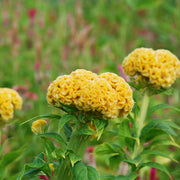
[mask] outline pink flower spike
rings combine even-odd
[[[35,64],[34,69],[37,71],[41,70],[40,69],[40,65],[41,65],[40,61],[36,61]]]
[[[28,90],[28,87],[20,85],[16,85],[18,86],[14,86],[13,89],[17,91],[21,91],[24,92]]]
[[[25,98],[32,100],[37,100],[38,99],[38,95],[36,93],[30,92],[26,92],[24,95]]]
[[[31,20],[34,19],[37,13],[37,9],[33,8],[28,10],[28,15]]]
[[[140,175],[137,179],[137,180],[141,180],[141,179]],[[137,173],[140,174],[140,172]]]
[[[118,65],[118,69],[120,74],[124,79],[125,81],[129,81],[129,79],[125,73],[124,73],[122,65]]]
[[[160,179],[156,177],[157,172],[156,168],[151,168],[150,173],[150,180],[157,180]]]
[[[133,128],[132,125],[131,121],[130,123],[129,121],[129,125],[131,129]]]
[[[40,174],[39,179],[49,180],[47,176],[45,175],[41,175]]]
[[[94,151],[94,147],[92,146],[90,146],[86,148],[86,150],[88,153],[92,153]]]

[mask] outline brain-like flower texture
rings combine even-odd
[[[180,62],[177,57],[170,52],[171,51],[161,49],[157,50],[154,50],[150,48],[139,48],[137,49],[136,49],[125,58],[123,62],[123,68],[126,74],[133,76],[137,74],[148,78],[150,83],[156,85],[157,87],[161,87],[166,88],[170,87],[174,82],[180,75]]]
[[[31,128],[33,132],[37,135],[38,134],[43,134],[44,132],[45,127],[47,124],[47,122],[45,120],[41,119],[39,120],[37,120],[32,123],[32,127]]]
[[[20,110],[22,106],[22,99],[18,93],[14,90],[9,88],[0,88],[0,120],[7,121],[12,118],[14,113],[14,109]]]
[[[58,104],[59,101],[66,105],[70,105],[74,106],[80,110],[84,111],[88,111],[99,112],[106,119],[126,116],[132,109],[134,102],[132,96],[132,91],[129,85],[125,81],[124,79],[120,77],[113,73],[103,73],[99,75],[83,69],[79,69],[68,75],[60,76],[54,81],[50,85],[48,89],[47,96],[47,100],[49,104],[53,105]]]

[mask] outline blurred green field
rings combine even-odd
[[[46,100],[46,93],[48,84],[58,76],[64,74],[68,74],[75,69],[82,68],[93,71],[97,73],[110,71],[119,74],[118,67],[129,53],[136,48],[141,47],[146,47],[156,49],[168,49],[180,59],[180,1],[176,0],[158,0],[154,1],[150,0],[83,0],[31,0],[27,1],[19,0],[0,0],[0,87],[16,88],[22,96],[24,100],[23,108],[21,112],[16,112],[15,117],[10,124],[3,129],[3,140],[8,139],[4,153],[23,148],[24,152],[15,162],[8,167],[8,175],[7,180],[11,180],[16,179],[17,175],[21,170],[25,162],[31,162],[35,155],[41,152],[43,148],[40,139],[34,136],[31,130],[32,121],[21,126],[21,123],[35,116],[52,111]],[[171,96],[162,96],[154,98],[154,102],[165,102],[180,108],[180,79],[172,86],[176,88]],[[167,167],[174,177],[174,180],[180,179],[180,169],[179,164],[173,163],[167,163]],[[161,116],[165,116],[171,118],[178,124],[180,114],[169,111],[161,112]],[[178,161],[180,159],[180,154],[178,148],[170,149]],[[99,169],[102,174],[110,170],[99,161]],[[166,176],[158,171],[159,180],[164,180]],[[55,130],[56,126],[56,122],[52,122],[50,129]],[[177,142],[180,143],[180,134],[177,130]],[[103,137],[101,141],[108,141],[108,134]],[[91,145],[98,144],[92,140]]]

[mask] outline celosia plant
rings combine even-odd
[[[161,49],[159,50],[154,50],[150,48],[139,48],[137,49],[136,49],[125,58],[123,62],[123,66],[125,73],[126,73],[131,76],[138,75],[148,78],[149,83],[153,84],[159,87],[167,88],[171,86],[174,82],[180,75],[180,63],[176,56],[170,52],[171,51]]]
[[[101,179],[110,180],[120,179],[129,180],[134,180],[140,175],[142,178],[144,175],[141,170],[144,166],[154,167],[164,172],[169,176],[171,175],[165,167],[149,158],[149,155],[157,156],[158,155],[174,160],[173,158],[155,149],[159,141],[162,142],[161,137],[169,139],[169,144],[178,146],[174,141],[172,136],[176,134],[172,128],[180,128],[175,124],[169,120],[155,119],[151,119],[151,115],[156,109],[167,107],[172,107],[168,105],[158,105],[154,107],[149,107],[149,100],[151,95],[156,94],[171,86],[171,85],[179,75],[179,62],[177,58],[167,50],[160,50],[154,51],[151,49],[140,48],[131,53],[123,62],[124,71],[130,75],[138,75],[139,85],[137,81],[127,83],[124,79],[113,73],[103,73],[99,75],[83,69],[79,69],[73,72],[69,75],[60,76],[49,85],[47,93],[47,100],[49,104],[59,110],[59,114],[53,114],[43,115],[33,118],[34,120],[42,118],[54,119],[59,121],[57,132],[49,132],[48,127],[45,129],[46,121],[40,120],[33,122],[32,126],[32,130],[35,134],[43,139],[45,146],[45,151],[36,157],[32,164],[26,164],[17,179],[19,180],[25,177],[33,177],[35,173],[42,178],[70,180],[97,180]],[[99,140],[108,124],[114,128],[113,130],[115,137],[111,136],[114,140],[113,144],[106,142],[96,147],[94,152],[98,155],[107,157],[111,168],[121,167],[121,171],[117,171],[116,175],[111,175],[101,176],[95,168],[83,163],[83,156],[87,142],[95,138]],[[134,103],[132,90],[128,84],[134,85],[134,98],[136,103]],[[126,166],[126,171],[122,172],[122,165]],[[168,61],[170,62],[169,67],[164,70],[162,69],[168,65]],[[49,164],[53,165],[53,175]],[[156,87],[152,93],[152,86]],[[180,109],[172,108],[178,111]],[[141,94],[143,98],[139,98]]]
[[[13,119],[14,109],[20,110],[22,106],[22,98],[20,96],[15,90],[7,88],[0,88],[0,120],[3,121],[7,121],[11,119],[12,117]]]

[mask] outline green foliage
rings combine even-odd
[[[158,163],[154,162],[147,162],[145,163],[141,163],[138,168],[139,169],[140,169],[147,166],[149,167],[153,167],[158,169],[162,171],[168,175],[170,178],[170,174],[166,168],[162,165]]]
[[[107,120],[99,119],[95,119],[94,122],[96,128],[97,134],[97,140],[99,140],[105,128],[108,124],[108,121]]]
[[[46,163],[44,160],[44,154],[42,153],[40,153],[34,160],[32,163],[25,164],[24,167],[20,173],[16,180],[20,180],[24,178],[22,177],[28,178],[26,177],[30,178],[37,174],[41,171],[44,172],[49,178],[51,175],[51,171],[49,165],[49,163]]]
[[[82,162],[78,162],[74,165],[73,170],[73,172],[75,180],[83,179],[84,180],[99,180],[100,178],[98,171],[94,168],[93,167],[84,165]]]
[[[62,116],[59,121],[59,131],[63,128],[65,124],[71,120],[76,120],[76,117],[70,114],[66,114]]]

